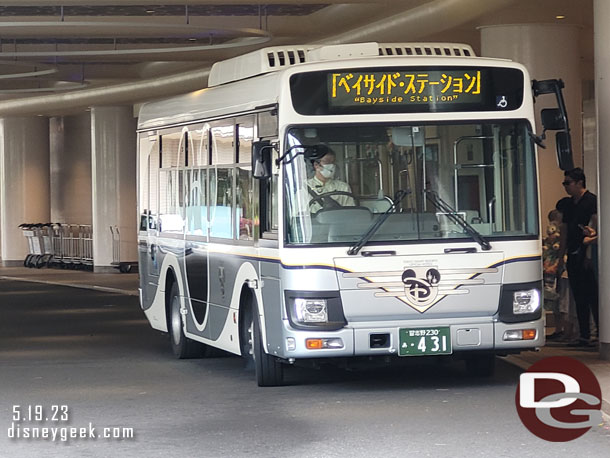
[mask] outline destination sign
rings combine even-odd
[[[351,114],[368,113],[393,113],[499,111],[516,110],[522,105],[524,98],[524,76],[521,70],[514,68],[461,66],[407,67],[395,67],[341,69],[293,74],[290,78],[291,97],[296,111],[304,115]]]
[[[473,69],[455,71],[448,70],[442,71],[420,71],[414,72],[396,71],[374,72],[361,72],[353,71],[328,74],[327,81],[330,106],[336,107],[387,104],[399,105],[404,104],[444,104],[481,103],[481,71]]]

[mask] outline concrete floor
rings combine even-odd
[[[240,358],[231,356],[198,360],[174,360],[166,337],[150,328],[139,308],[136,297],[74,288],[0,280],[0,457],[142,457],[181,456],[204,457],[291,457],[454,456],[522,456],[551,457],[585,454],[592,457],[607,456],[610,434],[606,424],[590,431],[581,438],[563,445],[540,441],[523,427],[516,414],[514,396],[520,370],[515,366],[499,360],[497,375],[488,381],[467,377],[461,364],[432,364],[420,359],[409,360],[404,367],[350,371],[335,369],[320,371],[295,368],[289,373],[289,386],[259,389]],[[53,428],[92,428],[100,435],[105,427],[133,428],[134,438],[94,438],[44,439],[8,438],[26,428]],[[53,421],[50,417],[63,406],[68,406],[67,421]],[[14,422],[15,409],[29,421]],[[39,420],[36,409],[44,410]]]

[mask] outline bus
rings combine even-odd
[[[138,122],[138,173],[140,304],[152,327],[169,334],[172,350],[177,358],[203,357],[218,349],[245,357],[253,368],[258,386],[282,385],[286,368],[293,364],[376,358],[391,362],[414,356],[463,359],[470,374],[487,375],[493,373],[495,356],[535,349],[545,343],[542,309],[541,237],[536,143],[541,144],[545,134],[535,135],[534,96],[555,93],[559,107],[541,113],[545,129],[556,130],[559,166],[570,166],[569,130],[559,80],[531,82],[524,66],[507,60],[476,57],[471,46],[445,43],[361,44],[270,47],[213,64],[206,89],[141,106]]]

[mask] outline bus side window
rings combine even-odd
[[[255,218],[253,200],[253,181],[251,168],[252,154],[252,146],[254,135],[254,116],[250,115],[237,118],[236,123],[237,147],[237,161],[238,163],[236,171],[236,214],[235,221],[237,238],[241,240],[254,240],[255,222],[258,218]]]

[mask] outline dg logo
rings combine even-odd
[[[438,295],[438,287],[441,276],[439,271],[435,268],[428,268],[425,272],[425,278],[418,278],[414,269],[406,269],[402,275],[402,280],[404,287],[404,292],[407,302],[416,307],[425,307],[433,303],[436,299]]]

